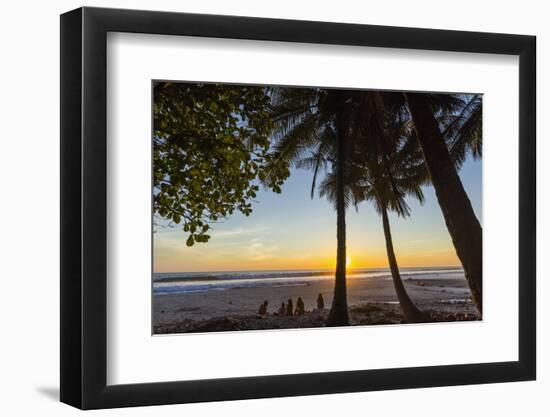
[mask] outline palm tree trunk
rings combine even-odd
[[[425,95],[417,93],[405,93],[406,97],[426,163],[446,224],[454,245],[457,255],[463,266],[473,299],[480,312],[482,312],[482,229],[458,175],[450,156],[439,127]]]
[[[392,277],[395,290],[406,322],[421,322],[425,320],[424,316],[422,313],[411,300],[405,288],[401,278],[394,250],[387,210],[383,207],[382,212],[383,228],[385,237],[388,260]]]
[[[345,183],[346,143],[350,128],[346,121],[341,117],[337,138],[337,161],[336,165],[337,191],[336,199],[337,223],[337,250],[334,294],[332,304],[327,321],[327,326],[342,326],[349,325],[349,319],[347,301],[346,274],[346,221],[345,217],[346,213],[345,200]]]

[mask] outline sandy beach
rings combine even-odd
[[[154,294],[153,299],[153,329],[155,334],[170,333],[280,328],[322,327],[332,301],[333,279],[324,279],[294,285],[290,283],[286,285],[230,288],[226,290],[214,290],[188,293],[168,294]],[[430,276],[428,280],[421,276],[403,276],[403,280],[410,297],[427,316],[427,321],[479,320],[480,316],[471,300],[467,283],[462,273]],[[352,324],[399,324],[403,320],[391,278],[384,277],[356,278],[348,279],[348,304]],[[303,316],[281,317],[276,314],[281,304],[291,298],[295,304],[298,297],[303,299],[306,312]],[[263,316],[258,315],[259,306],[264,300],[268,301],[267,314]],[[319,294],[324,296],[325,310],[317,310],[316,301]]]

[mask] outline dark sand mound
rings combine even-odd
[[[240,315],[219,317],[203,320],[186,319],[160,323],[154,326],[154,334],[217,332],[249,330],[312,328],[324,328],[329,309],[308,311],[302,316],[281,316],[270,314],[264,316],[256,315]],[[366,325],[401,324],[405,323],[399,305],[386,303],[366,303],[350,307],[349,313],[352,325]],[[434,310],[424,310],[426,317],[426,322],[443,322],[480,320],[479,314],[471,313],[464,313],[443,309]]]

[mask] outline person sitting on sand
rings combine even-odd
[[[288,299],[287,306],[286,315],[291,316],[293,315],[293,304],[292,299]]]
[[[323,297],[321,293],[320,293],[317,299],[317,307],[319,310],[323,310],[325,306]]]
[[[299,297],[297,301],[296,306],[295,315],[303,315],[305,312],[305,308],[304,303],[301,297]]]
[[[267,314],[267,310],[268,302],[266,299],[260,306],[258,314],[261,315],[265,315]]]
[[[284,316],[286,313],[286,306],[284,302],[283,302],[280,307],[278,311],[278,315],[280,316]]]

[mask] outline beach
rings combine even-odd
[[[153,333],[158,334],[192,332],[291,328],[322,327],[331,305],[334,282],[329,273],[305,273],[296,272],[284,275],[265,273],[258,278],[227,275],[223,276],[185,277],[167,277],[156,281],[158,291],[153,292]],[[480,316],[471,300],[469,289],[462,270],[450,269],[431,271],[413,270],[402,273],[402,279],[410,297],[425,314],[427,322],[481,320]],[[398,324],[404,321],[400,310],[390,274],[383,271],[350,274],[347,283],[348,303],[352,325],[385,324]],[[279,316],[277,312],[282,303],[292,299],[295,306],[298,296],[302,298],[307,313],[301,316]],[[266,300],[268,301],[267,314],[258,315],[259,306]],[[319,294],[323,296],[325,308],[318,310],[316,302]],[[170,291],[161,291],[165,288]]]

